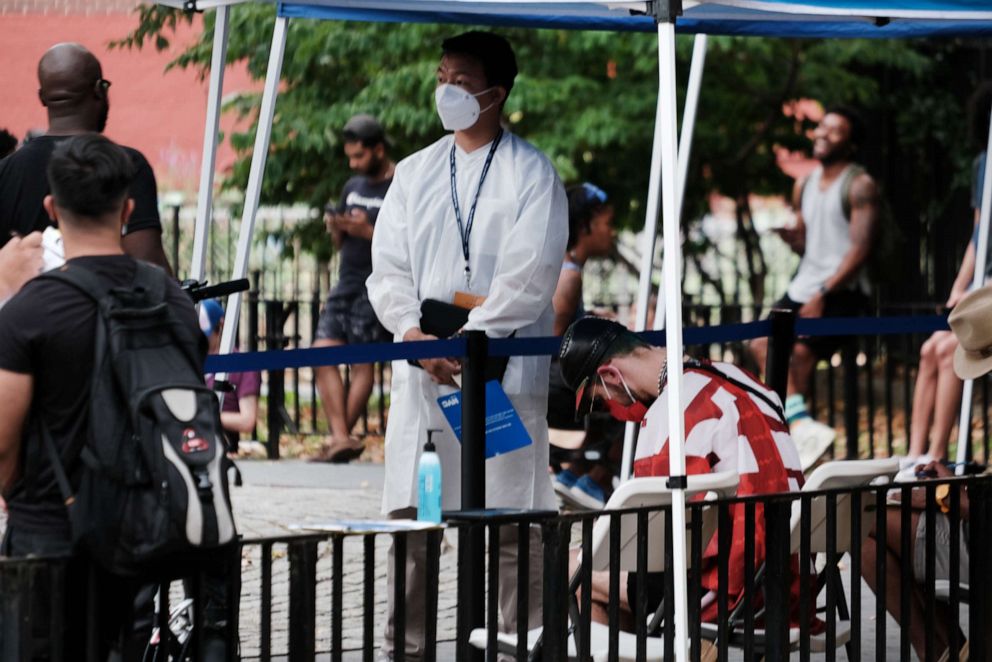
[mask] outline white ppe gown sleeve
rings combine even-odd
[[[547,309],[555,291],[567,242],[568,226],[567,216],[568,211],[565,191],[551,165],[547,163],[541,176],[534,177],[532,172],[520,175],[530,179],[520,201],[518,217],[511,232],[504,237],[490,288],[484,303],[471,311],[465,330],[485,330],[491,337],[505,337],[517,330],[535,323]]]
[[[373,270],[366,282],[369,300],[380,322],[391,332],[401,339],[407,331],[420,325],[420,303],[415,282],[412,275],[413,269],[410,257],[407,230],[406,193],[399,165],[378,215],[371,248]]]

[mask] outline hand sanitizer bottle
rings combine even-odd
[[[440,524],[441,520],[441,510],[442,480],[441,465],[431,436],[440,430],[428,430],[428,438],[420,458],[418,469],[418,499],[417,520]]]

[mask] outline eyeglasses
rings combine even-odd
[[[596,200],[601,204],[605,204],[607,202],[608,198],[607,194],[600,188],[593,184],[587,182],[582,184],[582,186],[585,192],[587,201]]]
[[[102,78],[98,78],[95,83],[94,89],[106,93],[112,85],[111,81]]]

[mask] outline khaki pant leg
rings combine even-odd
[[[501,631],[516,633],[518,617],[517,613],[518,525],[500,527],[499,603],[501,615]],[[542,625],[543,593],[543,556],[541,530],[539,526],[530,526],[529,563],[528,630]]]
[[[405,651],[407,660],[418,660],[422,658],[426,648],[425,639],[425,612],[424,605],[426,588],[425,579],[427,546],[425,534],[412,533],[407,535],[407,550],[405,570],[406,577],[405,594],[406,615],[405,634]],[[394,589],[395,585],[394,568],[394,543],[390,542],[387,559],[387,620],[384,633],[383,652],[391,656],[395,650],[394,633]],[[416,519],[416,508],[406,508],[389,512],[389,519]]]

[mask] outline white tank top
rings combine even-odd
[[[805,252],[801,259],[798,269],[787,290],[787,296],[794,301],[804,303],[810,300],[837,270],[850,247],[849,222],[844,214],[841,192],[841,188],[847,169],[838,175],[825,190],[821,190],[822,167],[818,167],[810,176],[803,190],[801,202],[802,217],[805,225]],[[853,283],[844,287],[848,289],[860,289],[867,292],[867,285],[863,271]]]

